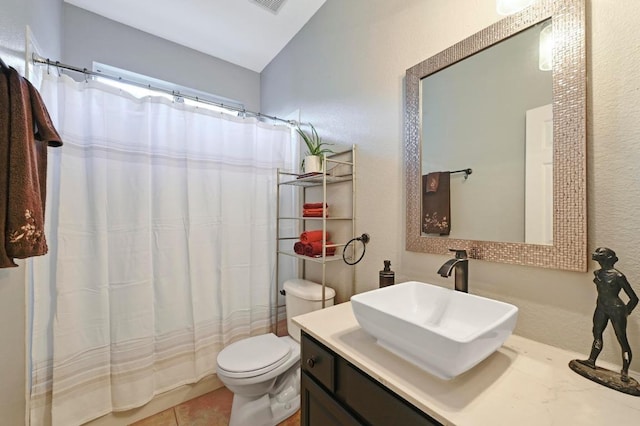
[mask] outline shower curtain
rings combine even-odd
[[[30,424],[77,425],[110,412],[140,407],[157,394],[215,373],[216,355],[227,344],[246,336],[268,332],[274,311],[275,213],[275,168],[293,169],[297,155],[289,128],[226,115],[154,97],[139,99],[97,82],[76,82],[66,76],[45,76],[40,92],[64,141],[64,148],[50,155],[46,222],[50,255],[31,260],[28,273],[31,293]]]

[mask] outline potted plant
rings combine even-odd
[[[322,163],[323,155],[327,153],[333,153],[333,150],[325,147],[332,144],[323,142],[313,125],[309,123],[311,130],[311,134],[304,132],[298,125],[296,130],[307,146],[307,151],[302,162],[303,173],[315,173],[323,171],[323,165]]]

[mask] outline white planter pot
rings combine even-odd
[[[313,155],[309,156],[305,156],[304,163],[304,173],[311,173],[322,172],[321,157]]]

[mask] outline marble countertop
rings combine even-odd
[[[293,318],[302,329],[382,384],[443,424],[460,426],[483,425],[578,425],[583,426],[594,425],[640,425],[640,398],[624,394],[589,381],[569,369],[568,362],[573,359],[584,359],[585,355],[564,350],[514,335],[510,337],[500,349],[475,367],[450,381],[438,379],[378,346],[373,338],[361,329],[354,316],[349,302]],[[598,362],[602,367],[617,369],[612,365]],[[631,377],[639,378],[632,372]]]

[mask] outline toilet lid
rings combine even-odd
[[[273,333],[251,337],[234,343],[223,349],[218,355],[217,360],[218,368],[224,371],[224,373],[230,377],[240,378],[260,375],[272,370],[286,361],[291,351],[291,346],[273,334]]]

